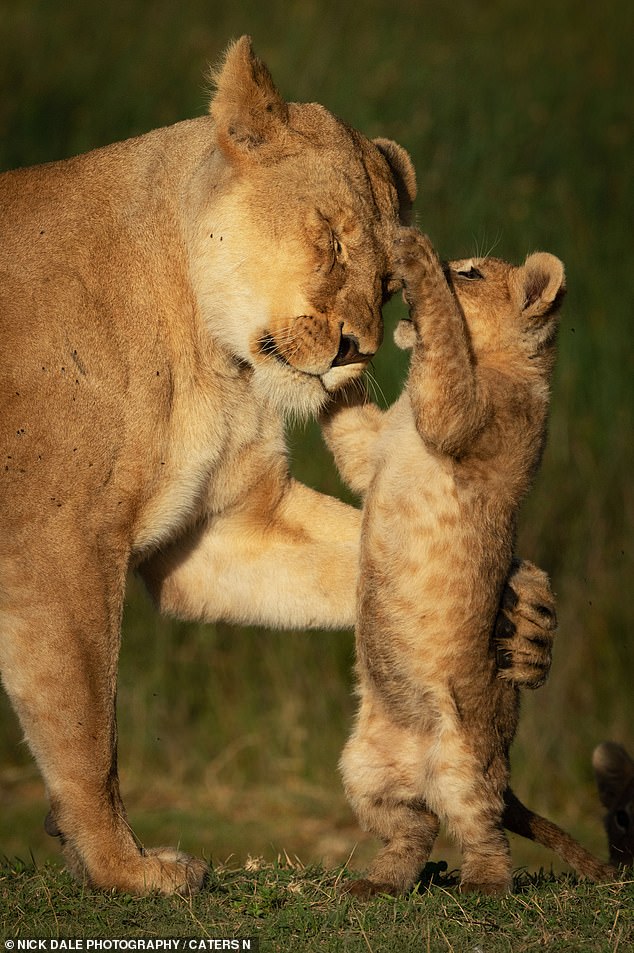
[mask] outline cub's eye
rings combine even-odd
[[[332,245],[334,253],[337,258],[341,256],[343,249],[342,245],[338,237],[333,232],[332,237]]]
[[[456,270],[456,274],[461,278],[469,280],[484,280],[484,276],[480,270],[471,264],[468,268],[458,269]]]

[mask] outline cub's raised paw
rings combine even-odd
[[[397,230],[392,251],[394,272],[405,281],[423,275],[440,266],[439,259],[430,239],[415,227],[402,227]]]
[[[406,227],[397,230],[392,251],[392,269],[395,277],[403,283],[403,295],[411,310],[411,314],[414,319],[419,305],[424,306],[437,298],[438,294],[447,294],[448,290],[441,262],[429,238],[416,228]]]

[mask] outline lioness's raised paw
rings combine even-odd
[[[499,677],[513,682],[520,687],[534,689],[543,685],[548,676],[552,660],[552,646],[557,627],[555,601],[547,574],[528,561],[514,560],[511,572],[504,591],[493,634]]]

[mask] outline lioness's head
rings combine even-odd
[[[407,216],[415,195],[415,176],[409,156],[399,145],[386,140],[369,141],[317,104],[286,103],[279,94],[265,65],[254,56],[249,38],[244,37],[231,46],[214,76],[216,91],[210,107],[215,133],[214,174],[219,181],[200,216],[200,250],[196,272],[203,313],[214,336],[235,358],[253,368],[254,385],[281,410],[304,414],[316,412],[330,393],[361,374],[382,340],[381,305],[392,289],[388,287],[389,253],[395,227]]]

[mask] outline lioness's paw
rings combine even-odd
[[[515,560],[504,591],[494,631],[494,641],[499,676],[516,684],[520,687],[535,689],[541,686],[547,679],[552,661],[552,647],[557,625],[555,602],[547,574],[528,561]]]
[[[70,873],[80,882],[98,889],[121,891],[132,895],[141,896],[156,892],[186,896],[197,893],[202,887],[208,873],[208,867],[205,862],[172,848],[161,848],[129,851],[114,865],[111,856],[105,856],[88,866],[69,840],[64,840],[63,849],[65,860]]]
[[[175,849],[169,848],[155,848],[143,852],[143,863],[142,867],[143,883],[139,892],[146,893],[157,891],[166,894],[177,894],[187,896],[197,893],[202,887],[208,872],[208,867],[205,862]]]

